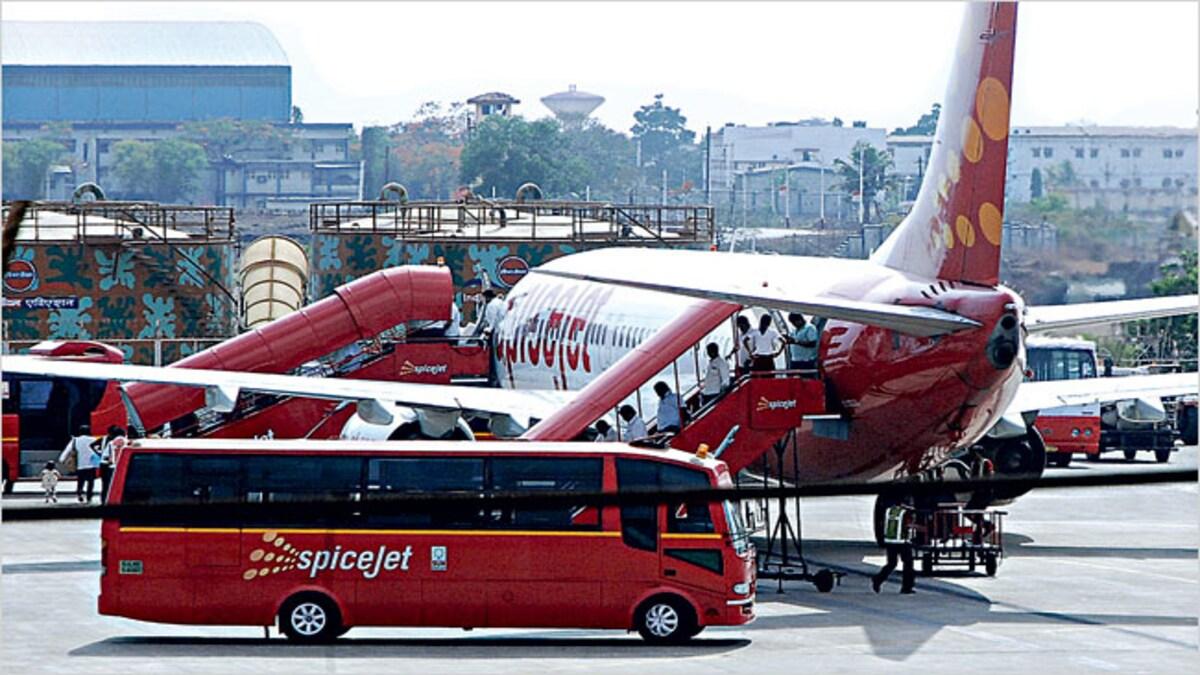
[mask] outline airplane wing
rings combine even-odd
[[[281,395],[356,402],[368,407],[373,403],[389,403],[424,408],[471,411],[510,416],[517,420],[547,417],[571,400],[575,392],[551,390],[510,390],[478,387],[315,377],[231,371],[80,362],[40,357],[5,355],[2,361],[3,371],[28,375],[128,382],[144,382],[204,388],[209,406],[224,412],[231,410],[241,390]]]
[[[1143,398],[1152,399],[1196,393],[1200,385],[1200,375],[1193,372],[1119,377],[1089,378],[1085,379],[1028,382],[1022,383],[1008,410],[1008,414],[1028,413],[1065,405],[1077,405]]]
[[[908,306],[848,299],[831,292],[832,285],[867,271],[869,261],[785,256],[767,256],[719,252],[625,248],[594,249],[554,260],[535,269],[532,273],[604,283],[698,298],[769,307],[787,312],[798,312],[892,329],[910,335],[929,337],[979,327],[979,323],[969,318],[935,308]]]
[[[1030,334],[1052,331],[1115,323],[1131,320],[1157,318],[1196,313],[1200,305],[1200,298],[1196,295],[1181,295],[1129,300],[1034,307],[1027,307],[1025,325]]]

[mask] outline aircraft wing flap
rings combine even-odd
[[[1196,295],[1181,295],[1117,301],[1030,307],[1026,308],[1025,325],[1030,334],[1116,323],[1132,320],[1158,318],[1188,314],[1195,315],[1200,304],[1200,298]]]
[[[565,391],[537,390],[520,391],[478,387],[335,378],[306,377],[290,375],[182,368],[162,368],[127,364],[85,363],[38,357],[8,355],[3,358],[3,370],[25,375],[131,382],[144,382],[204,388],[208,391],[233,392],[240,390],[280,395],[346,401],[376,400],[417,407],[508,415],[520,420],[546,417],[570,401],[574,393]]]
[[[1162,374],[1033,382],[1022,383],[1007,412],[1016,414],[1033,412],[1066,405],[1079,405],[1142,398],[1156,398],[1194,394],[1200,386],[1197,373]]]
[[[841,297],[830,291],[834,283],[851,278],[865,261],[754,255],[679,250],[635,249],[618,248],[593,250],[554,260],[537,268],[532,273],[609,284],[703,299],[766,307],[786,312],[798,312],[892,329],[908,335],[930,337],[979,327],[979,322],[941,309],[856,300]]]

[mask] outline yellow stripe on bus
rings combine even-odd
[[[339,534],[398,535],[413,536],[417,535],[450,536],[556,536],[581,537],[619,537],[621,532],[599,531],[537,531],[509,530],[400,530],[378,529],[315,529],[293,528],[251,528],[240,530],[233,528],[191,528],[169,527],[123,527],[119,530],[123,533],[237,533],[241,532],[249,534],[271,532],[282,534]]]
[[[13,437],[4,437],[0,438],[0,441],[5,442],[15,442],[19,441],[19,437],[15,436],[11,436]]]
[[[660,536],[665,539],[720,539],[722,535],[715,533],[664,533]]]

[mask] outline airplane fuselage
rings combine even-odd
[[[827,265],[843,266],[841,277],[849,279],[835,290],[847,299],[935,307],[973,318],[981,327],[932,338],[917,338],[885,329],[832,320],[826,324],[820,339],[819,360],[827,385],[832,388],[848,422],[845,440],[816,436],[809,422],[798,426],[800,474],[812,480],[899,477],[941,462],[950,451],[977,441],[993,426],[1015,395],[1025,365],[1019,327],[1024,303],[1010,289],[922,279],[866,261],[796,258],[796,269],[817,275]],[[509,310],[496,336],[494,358],[501,387],[522,389],[580,389],[697,300],[668,294],[533,274],[521,281],[508,296]],[[724,356],[734,349],[734,328],[728,323],[709,335],[697,351],[688,350],[657,378],[685,391],[695,385],[707,362],[702,346],[710,341],[718,343]],[[629,400],[651,415],[656,401],[649,382]],[[857,265],[859,274],[845,276],[845,265]],[[1017,336],[1006,348],[997,335]]]

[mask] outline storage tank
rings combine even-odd
[[[243,252],[240,276],[242,295],[243,326],[254,328],[296,311],[304,304],[308,279],[308,261],[302,245],[289,238],[280,236],[264,236],[251,243]]]

